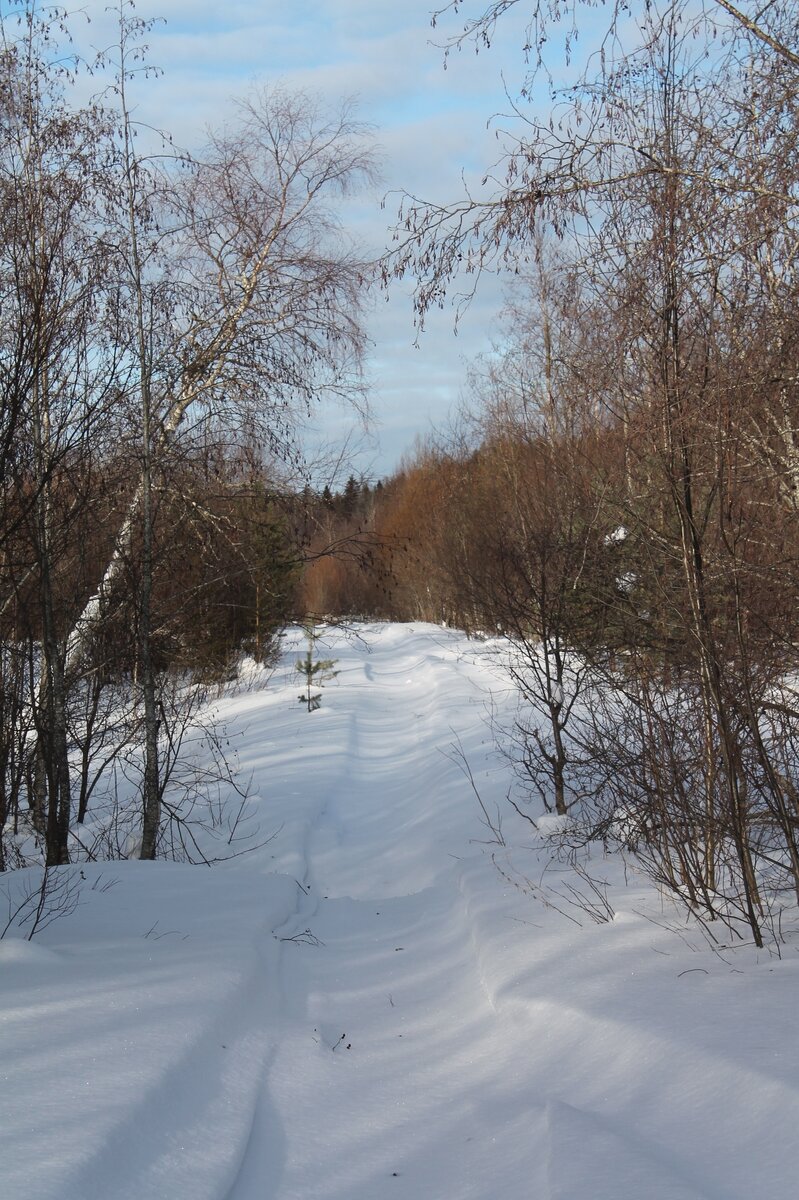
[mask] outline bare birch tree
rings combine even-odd
[[[239,105],[236,125],[212,137],[205,156],[189,167],[169,198],[177,231],[166,270],[177,283],[160,333],[161,347],[151,369],[152,453],[162,459],[168,455],[182,426],[191,419],[253,420],[268,444],[283,454],[292,454],[297,409],[307,409],[319,395],[330,392],[355,400],[361,395],[360,363],[365,342],[359,314],[370,271],[348,248],[335,215],[335,199],[370,175],[371,160],[364,133],[347,105],[331,120],[312,101],[262,89]],[[144,485],[140,478],[117,536],[117,544],[100,582],[75,623],[69,641],[68,666],[76,664],[89,643],[129,554],[143,501]]]
[[[99,661],[132,580],[136,591],[136,677],[144,713],[143,857],[156,853],[165,774],[159,767],[159,740],[163,734],[153,658],[152,596],[156,580],[158,516],[175,512],[170,488],[200,442],[218,434],[259,443],[263,456],[296,457],[298,423],[319,397],[330,393],[362,403],[361,359],[366,341],[359,315],[370,272],[352,248],[339,222],[341,196],[372,177],[369,136],[347,103],[331,116],[313,99],[261,88],[239,103],[227,127],[210,135],[203,154],[164,157],[158,169],[135,147],[130,90],[141,65],[143,25],[119,5],[119,45],[102,66],[115,74],[116,103],[81,109],[70,104],[71,73],[59,47],[67,33],[64,15],[49,12],[42,21],[22,2],[2,25],[2,112],[0,116],[0,281],[6,318],[0,337],[0,452],[5,470],[1,536],[2,614],[27,634],[26,701],[35,717],[37,768],[28,773],[29,804],[51,863],[65,862],[71,821],[70,694],[95,672],[85,707],[91,722],[108,664]],[[116,505],[102,501],[97,482],[116,479]],[[80,817],[85,817],[90,784],[81,779]],[[83,774],[92,749],[82,744]]]
[[[106,321],[111,297],[106,283],[107,253],[94,236],[108,192],[105,171],[110,133],[99,111],[68,110],[58,81],[42,55],[51,28],[34,17],[19,40],[2,42],[3,106],[0,130],[0,190],[2,194],[2,250],[0,254],[5,320],[2,342],[3,407],[14,416],[8,444],[5,481],[6,594],[3,598],[4,612],[29,582],[37,593],[36,615],[27,632],[39,642],[28,683],[38,749],[31,808],[46,842],[49,864],[66,861],[71,797],[67,728],[67,683],[63,642],[64,615],[57,582],[69,551],[69,531],[93,500],[81,483],[62,485],[69,471],[74,481],[88,477],[87,466],[100,450],[100,430],[112,403],[115,351]]]

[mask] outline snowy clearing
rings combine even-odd
[[[339,674],[324,687],[320,711],[309,714],[298,702],[301,634],[288,636],[284,662],[266,686],[239,691],[218,703],[244,777],[252,775],[261,831],[276,836],[255,852],[212,869],[165,863],[116,862],[84,865],[78,907],[28,942],[14,929],[0,943],[0,1056],[3,1195],[10,1200],[627,1200],[780,1200],[796,1193],[793,1140],[799,1119],[799,1056],[794,1029],[799,956],[789,943],[781,959],[746,948],[718,954],[643,882],[597,848],[589,865],[615,916],[599,924],[578,907],[546,908],[523,880],[544,881],[550,899],[571,879],[566,867],[551,865],[547,838],[509,812],[502,823],[509,848],[492,845],[473,791],[450,752],[459,739],[485,804],[494,812],[509,787],[508,766],[493,751],[486,709],[512,703],[487,646],[432,626],[374,625],[354,638],[332,633],[321,644]],[[26,881],[22,870],[1,880],[11,906]]]

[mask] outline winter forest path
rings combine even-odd
[[[468,782],[450,752],[458,741],[488,803],[501,802],[508,770],[493,757],[486,719],[489,703],[503,703],[501,678],[446,631],[385,627],[369,645],[356,640],[321,652],[337,659],[338,680],[325,689],[320,711],[295,720],[291,753],[295,782],[275,866],[298,880],[296,909],[274,933],[280,939],[279,1014],[272,1014],[274,1043],[246,1156],[228,1200],[641,1200],[713,1200],[780,1195],[780,1168],[768,1179],[798,1100],[788,1075],[773,1079],[736,1061],[712,982],[699,1000],[691,954],[663,982],[662,961],[652,954],[657,928],[629,912],[607,926],[569,923],[506,886],[490,865],[491,846]],[[735,1153],[754,1136],[745,1103],[714,1125],[712,1117],[740,1087],[761,1096],[770,1115],[759,1113],[760,1162]],[[710,1123],[717,1150],[707,1154]]]
[[[476,742],[486,737],[483,706],[488,699],[475,687],[469,728],[463,729],[463,681],[449,678],[468,671],[468,662],[444,644],[431,647],[428,633],[425,648],[355,650],[359,662],[352,670],[344,657],[336,685],[325,690],[322,708],[302,724],[295,752],[309,767],[294,834],[301,849],[297,910],[276,933],[282,939],[280,1036],[263,1085],[266,1093],[231,1200],[373,1200],[377,1198],[546,1196],[546,1164],[530,1160],[530,1126],[546,1127],[543,1105],[533,1111],[514,1094],[513,1077],[523,1086],[523,1058],[533,1047],[510,1046],[497,1028],[496,1012],[482,982],[459,878],[460,861],[477,852],[467,836],[462,806],[471,807],[467,782],[447,754],[454,739],[446,713],[460,725],[459,735]],[[314,758],[314,736],[326,721],[324,761]],[[483,832],[475,819],[473,837]]]
[[[0,941],[0,1155],[8,1200],[750,1200],[786,1200],[796,1194],[793,1146],[799,1117],[799,1046],[795,1034],[799,955],[789,942],[780,959],[743,948],[720,954],[626,862],[589,845],[584,863],[607,894],[612,919],[598,923],[568,900],[577,879],[548,842],[504,803],[513,777],[494,747],[488,712],[511,724],[515,706],[495,657],[503,648],[431,626],[374,625],[353,636],[326,632],[317,657],[336,659],[337,677],[323,687],[321,709],[309,715],[298,701],[303,634],[289,634],[282,663],[267,685],[258,668],[213,706],[242,783],[252,779],[252,811],[234,843],[254,850],[213,868],[158,862],[84,863],[80,905],[30,944],[19,937]],[[507,846],[494,844],[453,747],[463,752],[488,812],[503,812]],[[200,736],[194,748],[200,768],[208,750]],[[6,884],[26,883],[20,870]]]

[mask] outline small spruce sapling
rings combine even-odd
[[[296,669],[302,676],[304,680],[304,691],[298,697],[299,702],[305,704],[309,713],[317,710],[321,704],[321,692],[314,693],[311,688],[315,685],[321,687],[325,682],[335,678],[337,672],[332,669],[336,660],[329,659],[319,660],[314,658],[314,648],[317,635],[312,624],[305,629],[308,637],[308,647],[305,657],[297,660]]]

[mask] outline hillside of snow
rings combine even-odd
[[[213,867],[128,861],[84,864],[77,907],[28,941],[14,924],[0,943],[0,1190],[7,1200],[750,1200],[781,1200],[797,1194],[793,1141],[799,1122],[799,1049],[795,1035],[799,956],[790,942],[779,957],[747,948],[718,950],[627,865],[595,847],[584,867],[597,890],[553,859],[552,842],[505,805],[511,770],[494,749],[487,715],[511,711],[513,698],[488,644],[431,626],[372,625],[351,636],[330,630],[318,649],[339,672],[322,690],[322,708],[310,714],[297,702],[302,634],[287,635],[283,662],[270,678],[258,674],[214,704],[242,780],[251,780],[250,852]],[[26,871],[0,879],[0,928],[26,886]],[[462,753],[489,814],[501,811],[505,846],[492,835],[458,756]]]

